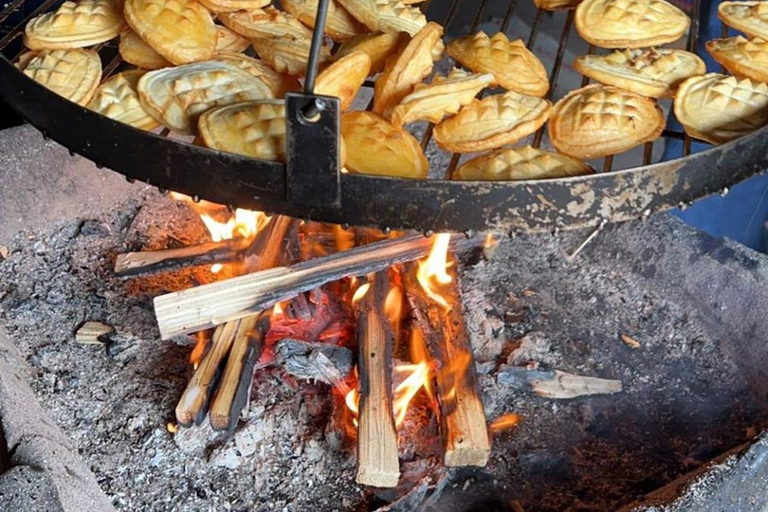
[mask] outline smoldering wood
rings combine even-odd
[[[297,378],[307,380],[315,380],[336,386],[346,378],[352,370],[354,361],[352,350],[348,348],[332,344],[309,342],[288,338],[284,338],[276,343],[275,350],[277,361],[286,372]]]
[[[216,263],[225,263],[239,260],[243,258],[244,254],[255,241],[242,238],[235,238],[227,240],[191,245],[186,247],[151,251],[143,251],[118,254],[115,262],[114,273],[125,277],[148,273],[172,270],[184,267]]]
[[[490,452],[490,442],[483,404],[477,391],[477,377],[472,350],[464,319],[464,313],[459,294],[458,276],[454,268],[448,270],[452,280],[450,284],[442,285],[439,291],[449,303],[451,309],[447,310],[427,296],[422,289],[416,276],[417,268],[416,264],[409,264],[404,268],[403,279],[407,300],[411,307],[414,329],[421,330],[431,356],[437,362],[436,381],[445,445],[444,464],[449,467],[470,466],[486,466]],[[456,364],[459,360],[465,363],[459,370],[449,370],[451,363]]]
[[[194,332],[249,315],[327,283],[351,276],[361,276],[380,271],[396,264],[415,260],[427,256],[433,241],[419,234],[409,234],[401,237],[390,239],[288,266],[275,268],[156,297],[154,301],[156,316],[162,339],[167,339],[176,335]],[[451,239],[452,246],[459,251],[483,243],[483,237],[467,238],[462,235],[453,235]]]
[[[398,454],[397,435],[393,413],[392,384],[392,370],[391,366],[393,342],[389,323],[383,310],[388,286],[388,271],[383,271],[367,276],[371,286],[361,303],[358,316],[359,378],[358,459],[357,483],[377,487],[396,487],[400,476]]]
[[[234,322],[217,326],[212,338],[212,347],[203,358],[194,373],[177,405],[175,412],[178,423],[183,426],[188,426],[193,423],[200,424],[207,411],[205,407],[210,395],[215,387],[223,362],[228,355],[237,334],[238,325]]]

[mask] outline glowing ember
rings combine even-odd
[[[436,235],[432,249],[427,259],[418,262],[417,279],[427,295],[448,310],[450,309],[448,302],[437,290],[439,286],[447,284],[453,280],[447,272],[449,266],[448,259],[448,251],[450,239],[450,234],[444,233]]]
[[[492,421],[489,427],[492,432],[497,433],[511,428],[515,426],[521,422],[522,418],[519,414],[513,413],[505,413]]]
[[[275,319],[282,318],[284,314],[284,309],[282,305],[279,302],[274,305],[272,315],[273,319]]]
[[[365,283],[359,287],[355,292],[352,299],[352,304],[358,304],[366,295],[370,288],[370,283]]]
[[[177,432],[177,428],[175,424],[171,422],[168,422],[166,426],[168,432],[173,434]]]

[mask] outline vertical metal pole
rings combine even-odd
[[[328,8],[330,0],[319,0],[315,21],[312,41],[306,73],[304,91],[307,94],[313,94],[324,34],[324,29],[326,21]]]

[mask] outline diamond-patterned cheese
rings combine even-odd
[[[394,108],[392,115],[392,121],[395,126],[400,126],[418,120],[424,120],[434,123],[438,123],[448,116],[456,114],[462,107],[470,104],[477,94],[493,82],[493,74],[470,74],[462,70],[454,68],[447,77],[438,75],[430,84],[417,84],[412,93],[406,96],[399,105]]]
[[[644,49],[632,49],[613,52],[607,55],[586,55],[577,57],[574,62],[575,70],[603,84],[612,85],[644,95],[656,98],[668,98],[673,96],[678,85],[691,76],[706,73],[706,65],[697,55],[681,50],[661,48]]]
[[[305,75],[310,51],[311,39],[294,39],[286,37],[272,38],[254,39],[252,42],[257,54],[275,70],[280,73],[287,73],[295,77],[301,77]],[[330,59],[330,49],[323,45],[318,63],[322,64]]]
[[[390,33],[405,32],[413,36],[426,25],[427,21],[423,13],[416,7],[404,4],[401,0],[337,0],[352,16],[365,25],[371,30]]]
[[[731,27],[741,31],[749,35],[768,39],[768,2],[762,1],[723,1],[718,6],[718,16],[722,22]]]
[[[471,159],[456,169],[451,179],[462,180],[489,181],[513,181],[546,179],[589,174],[594,172],[590,167],[580,161],[565,155],[527,146],[516,148],[506,148]]]
[[[118,74],[104,81],[97,89],[87,107],[107,117],[144,130],[152,130],[160,124],[146,112],[140,103],[136,87],[140,78],[145,72],[141,70],[130,70]]]
[[[66,1],[55,11],[42,14],[32,19],[25,27],[24,40],[25,45],[32,50],[47,49],[62,49],[86,47],[107,41],[119,35],[124,25],[120,4],[115,0],[81,0],[77,2]]]
[[[240,53],[223,52],[215,55],[211,60],[224,62],[232,64],[266,83],[271,90],[276,98],[283,98],[286,92],[293,91],[297,91],[301,89],[301,84],[294,78],[289,75],[276,72],[270,66],[259,60]]]
[[[575,22],[578,32],[587,41],[602,48],[639,48],[659,45],[675,41],[683,36],[689,28],[690,20],[684,12],[665,0],[584,0],[576,9]]]
[[[159,54],[142,40],[135,32],[127,27],[121,34],[119,46],[119,52],[123,60],[140,68],[150,70],[158,69],[172,66],[172,64]]]
[[[551,111],[551,103],[543,99],[518,93],[513,90],[506,93],[488,96],[481,100],[475,99],[468,105],[459,110],[458,114],[436,125],[434,129],[434,138],[437,144],[446,151],[465,153],[493,149],[515,143],[524,137],[533,133],[545,123]]]
[[[286,139],[285,108],[284,101],[275,99],[243,102],[211,109],[200,116],[199,123],[199,131],[204,144],[209,148],[272,161],[285,161]]]
[[[281,11],[272,6],[261,9],[257,9],[246,11],[238,11],[219,14],[218,18],[225,25],[237,33],[250,39],[265,38],[278,38],[311,39],[313,33],[292,15]]]
[[[371,60],[366,52],[358,51],[345,56],[331,64],[318,75],[315,86],[315,93],[323,95],[334,96],[340,98],[340,109],[347,110],[350,106],[369,73]]]
[[[199,115],[212,108],[244,101],[273,98],[273,93],[265,82],[231,64],[217,61],[206,61],[148,72],[139,81],[138,88],[141,104],[150,115],[174,131],[184,134],[195,134]]]
[[[589,159],[622,152],[645,142],[653,140],[659,137],[665,125],[663,113],[652,99],[616,87],[594,84],[571,92],[555,104],[548,127],[551,143],[558,151],[580,159]]]
[[[102,72],[101,61],[97,53],[91,50],[73,49],[69,50],[43,50],[22,55],[17,65],[23,73],[54,92],[75,103],[85,106],[90,100],[99,84]]]
[[[330,0],[328,7],[326,22],[324,28],[324,33],[335,41],[345,41],[355,37],[366,32],[365,27],[334,0]],[[316,15],[318,6],[318,0],[282,0],[281,4],[285,10],[291,14],[308,27],[314,28]]]
[[[349,171],[365,174],[411,178],[426,178],[428,171],[428,162],[418,142],[410,133],[394,126],[385,119],[371,112],[354,111],[341,115],[341,130],[347,149],[346,165]]]
[[[717,144],[723,143],[749,133],[768,124],[768,85],[745,78],[741,79],[716,73],[711,73],[706,75],[691,78],[682,83],[675,96],[674,109],[675,115],[690,136]]]
[[[239,53],[245,51],[251,44],[249,40],[224,26],[216,25],[217,37],[217,41],[215,49],[215,53],[228,52]]]
[[[476,34],[464,36],[451,41],[447,47],[448,55],[475,73],[491,73],[494,77],[494,82],[507,89],[534,96],[543,97],[549,89],[549,82],[546,70],[537,57],[529,51],[521,40],[509,41],[505,34],[500,32],[491,37],[481,31]]]
[[[398,55],[387,62],[384,72],[377,79],[374,88],[374,95],[373,112],[388,118],[391,116],[392,110],[404,97],[412,91],[414,86],[419,83],[431,73],[434,64],[432,56],[432,52],[442,37],[442,27],[436,23],[430,22],[413,37]]]
[[[741,36],[730,37],[732,38],[711,40],[706,43],[706,48],[709,53],[732,74],[762,82],[768,82],[768,41],[758,37],[748,39]]]
[[[126,20],[132,29],[151,47],[170,62],[176,65],[208,59],[214,54],[217,38],[217,33],[210,13],[201,5],[194,0],[126,0],[124,9]]]

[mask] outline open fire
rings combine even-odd
[[[492,245],[494,238],[465,240],[454,235],[440,234],[430,237],[388,234],[368,229],[348,229],[238,209],[233,212],[213,203],[195,201],[178,193],[172,197],[191,206],[208,229],[212,243],[176,250],[120,255],[116,269],[124,274],[155,271],[179,264],[207,264],[213,274],[242,277],[231,279],[211,278],[212,283],[175,293],[174,312],[193,311],[180,300],[185,294],[203,293],[209,287],[221,287],[221,292],[203,299],[204,305],[229,308],[231,299],[240,295],[249,307],[211,315],[209,322],[186,324],[181,331],[195,334],[197,341],[189,357],[195,371],[176,409],[178,424],[188,427],[208,420],[216,430],[235,431],[241,411],[247,404],[254,373],[263,367],[281,364],[288,375],[329,383],[335,397],[332,423],[342,426],[343,436],[358,443],[358,483],[379,487],[396,487],[400,478],[397,445],[419,436],[401,429],[417,429],[407,417],[425,417],[443,432],[443,460],[446,466],[485,466],[490,450],[489,431],[499,432],[520,422],[515,414],[504,415],[488,427],[476,388],[472,354],[463,319],[455,263],[450,255],[452,245]],[[253,301],[249,290],[239,291],[230,287],[247,278],[269,298]],[[163,332],[166,311],[163,296],[156,300],[157,318]],[[178,334],[167,330],[164,335]]]

